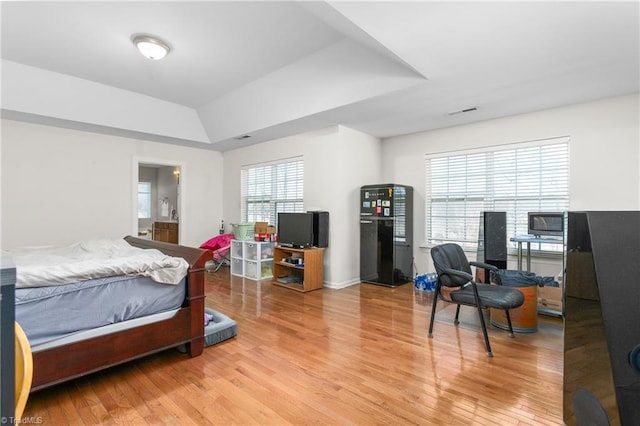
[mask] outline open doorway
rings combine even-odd
[[[143,238],[179,244],[184,230],[182,220],[184,213],[184,201],[181,189],[181,182],[184,178],[184,166],[166,161],[150,159],[139,159],[134,159],[134,190],[133,235]]]

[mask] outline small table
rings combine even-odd
[[[526,256],[527,266],[526,271],[529,272],[531,263],[531,248],[530,250],[531,243],[548,244],[559,244],[563,245],[564,241],[563,237],[549,236],[540,236],[538,237],[530,235],[523,235],[519,236],[515,236],[509,240],[513,242],[517,242],[518,246],[517,253],[518,270],[522,270],[522,243],[527,243],[527,251]]]

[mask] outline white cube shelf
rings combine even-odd
[[[273,252],[274,242],[263,242],[232,240],[231,251],[231,274],[256,280],[271,279],[273,275]]]

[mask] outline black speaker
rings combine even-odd
[[[507,246],[506,223],[506,212],[482,212],[480,218],[480,222],[478,244],[477,260],[497,267],[500,269],[506,269],[507,265]],[[489,282],[488,275],[483,282]]]
[[[308,211],[313,214],[313,246],[316,247],[324,248],[328,247],[329,237],[329,212],[325,211]]]

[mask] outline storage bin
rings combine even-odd
[[[254,261],[250,261],[246,260],[244,266],[245,264],[245,271],[244,276],[251,279],[255,279],[259,276],[258,275],[257,271],[258,263]]]
[[[233,275],[242,276],[243,274],[243,260],[241,259],[232,259],[231,264],[231,274]]]
[[[232,241],[231,248],[231,257],[236,258],[242,258],[243,256],[243,243],[239,241]]]
[[[234,236],[236,240],[246,241],[250,240],[254,240],[254,222],[248,223],[232,224]]]
[[[266,261],[262,261],[261,264],[261,279],[265,279],[270,278],[273,276],[273,262],[272,260],[268,260]]]
[[[252,260],[257,260],[257,256],[258,248],[257,244],[253,243],[245,243],[245,251],[244,255],[245,259]]]
[[[491,273],[491,281],[495,283],[498,279],[506,287],[514,287],[524,294],[525,299],[523,305],[515,309],[508,310],[514,332],[529,333],[537,331],[537,302],[538,278],[535,274],[526,272],[505,270],[498,270],[500,276],[496,277],[494,273]],[[490,323],[499,328],[508,330],[508,324],[504,310],[490,308]]]

